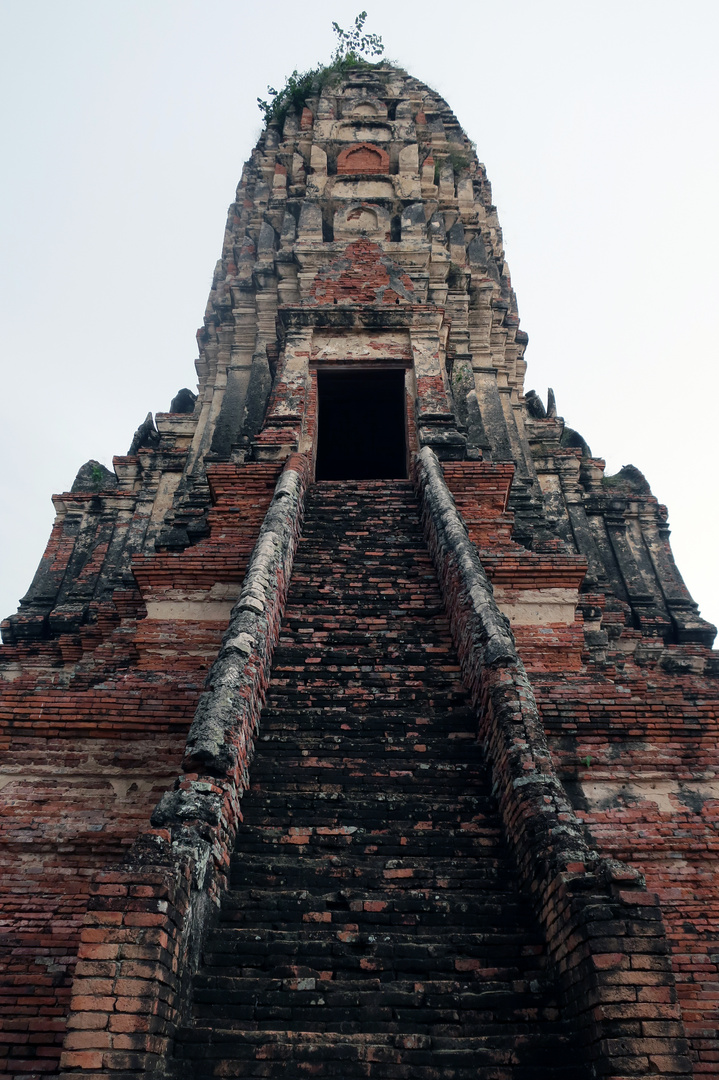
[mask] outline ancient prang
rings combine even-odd
[[[56,502],[57,518],[44,558],[20,609],[3,623],[0,786],[2,802],[0,1074],[10,1077],[206,1080],[211,1077],[528,1080],[719,1075],[719,656],[672,559],[666,513],[633,465],[612,476],[549,400],[524,389],[525,349],[489,183],[468,139],[443,99],[403,71],[382,63],[347,66],[315,84],[300,107],[276,111],[246,166],[233,203],[199,342],[198,394],[182,389],[166,414],[147,415],[112,473],[91,460]]]

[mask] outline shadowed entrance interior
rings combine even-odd
[[[404,370],[374,372],[318,372],[318,452],[316,470],[316,480],[373,479],[401,479],[407,477],[404,403]]]

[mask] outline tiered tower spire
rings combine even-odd
[[[299,109],[278,110],[248,161],[233,201],[199,340],[198,391],[180,390],[167,413],[146,416],[112,474],[91,460],[56,502],[57,518],[45,556],[20,609],[3,623],[0,792],[7,825],[0,889],[8,920],[0,1033],[14,1074],[40,1072],[64,1050],[58,1069],[71,1077],[179,1075],[181,1046],[202,1046],[203,949],[215,917],[241,893],[242,853],[280,846],[289,876],[300,880],[323,845],[347,844],[347,853],[300,902],[315,931],[272,927],[298,956],[311,938],[328,963],[318,974],[282,973],[275,954],[239,1012],[228,1005],[225,1035],[206,1028],[206,1046],[232,1045],[216,1075],[239,1075],[231,1061],[308,1063],[323,1077],[350,1059],[357,1076],[466,1075],[455,1039],[484,1039],[493,1077],[552,1076],[551,1047],[572,1047],[565,1076],[707,1073],[715,1059],[719,908],[714,839],[719,708],[714,628],[701,619],[672,559],[666,515],[636,467],[609,477],[582,437],[524,384],[526,347],[486,171],[444,100],[395,66],[362,64],[320,74]],[[516,893],[546,986],[527,990],[525,1021],[544,1028],[519,1031],[523,997],[502,998],[500,1034],[549,1051],[548,1065],[502,1049],[480,995],[489,961],[448,940],[471,908],[437,898],[453,879],[474,888],[465,855],[491,820],[495,863]],[[400,980],[404,927],[450,927],[438,947],[455,981],[410,993],[445,995],[440,1009],[412,997],[412,1031],[385,985],[379,1028],[363,1030],[340,968],[363,942],[359,923],[386,903],[389,948],[378,984]],[[349,792],[385,768],[397,811],[392,833]],[[332,982],[349,1015],[305,1014],[293,996],[305,979]],[[474,795],[456,780],[464,767],[452,747],[478,733],[467,776],[482,788],[485,827],[466,810]],[[455,819],[446,824],[440,759],[427,782],[426,747],[451,759]],[[328,888],[341,875],[353,883],[382,880],[390,898]],[[258,736],[272,744],[256,760],[261,786],[241,815]],[[312,793],[293,779],[274,825],[266,808],[285,798],[281,778],[311,775]],[[441,874],[424,865],[425,853],[444,843]],[[412,891],[414,855],[433,887]],[[425,564],[424,541],[437,571],[444,613]],[[296,758],[267,779],[290,743]],[[395,850],[374,877],[379,851],[397,841]],[[283,884],[262,871],[263,897]],[[514,960],[495,964],[511,984]],[[339,807],[323,825],[326,801]]]

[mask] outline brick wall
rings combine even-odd
[[[64,1076],[139,1075],[164,1059],[182,1014],[208,915],[223,890],[237,826],[241,820],[240,797],[248,782],[248,767],[269,673],[302,517],[304,492],[309,474],[309,458],[295,454],[282,473],[248,565],[243,587],[199,703],[187,738],[181,775],[156,804],[151,820],[152,827],[138,838],[121,867],[94,875],[80,943],[61,1067]]]
[[[389,173],[389,156],[386,151],[379,147],[368,143],[359,143],[346,148],[339,153],[337,160],[337,174],[385,174]]]
[[[563,987],[563,1013],[581,1033],[590,1063],[604,1076],[653,1075],[680,1077],[691,1071],[659,898],[645,888],[641,875],[630,866],[602,856],[588,845],[554,765],[531,687],[507,623],[494,603],[491,587],[432,452],[426,447],[417,457],[416,472],[427,539],[439,576],[464,677],[478,711],[479,733],[489,760],[508,842],[544,929],[550,959]]]
[[[54,1072],[58,1066],[83,922],[95,875],[124,860],[137,836],[145,830],[159,797],[177,775],[186,739],[207,672],[217,654],[228,619],[146,618],[146,601],[173,598],[178,588],[201,595],[219,582],[239,593],[246,565],[273,492],[280,465],[237,467],[228,463],[209,467],[209,477],[214,505],[210,513],[211,535],[192,549],[136,559],[138,590],[116,590],[107,616],[75,633],[17,643],[0,650],[10,681],[0,682],[0,838],[2,845],[0,860],[0,1072],[31,1077]],[[59,525],[52,535],[45,560],[58,568],[58,538],[64,531]],[[69,539],[61,563],[73,556]]]

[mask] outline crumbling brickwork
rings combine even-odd
[[[525,345],[486,172],[445,101],[401,70],[380,64],[345,71],[264,131],[237,187],[198,344],[198,395],[183,389],[166,412],[146,417],[112,473],[90,460],[56,504],[57,517],[45,555],[19,611],[4,622],[0,662],[0,911],[0,1072],[15,1077],[276,1076],[290,1064],[318,1076],[528,1079],[555,1077],[714,1076],[719,1068],[719,879],[717,860],[719,669],[712,627],[702,620],[672,559],[666,515],[637,467],[609,477],[582,437],[525,385]],[[404,380],[406,473],[394,480],[312,482],[322,426],[321,372],[397,371]]]

